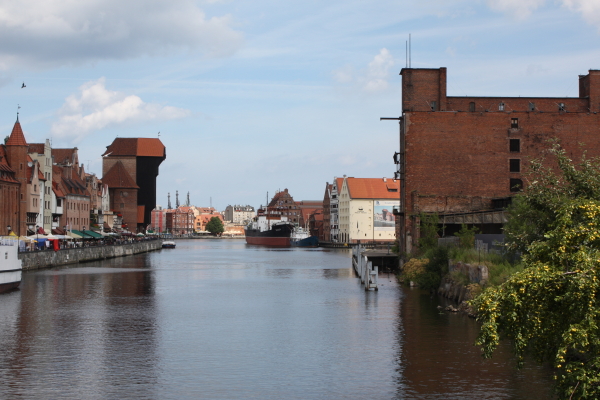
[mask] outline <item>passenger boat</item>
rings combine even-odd
[[[18,257],[18,253],[19,243],[18,239],[6,238],[0,240],[0,258],[3,260],[0,263],[0,293],[8,291],[16,288],[21,284],[22,268],[22,264]]]
[[[175,241],[163,241],[162,246],[162,248],[175,248],[176,246],[176,245]]]
[[[276,208],[271,208],[267,207],[267,209],[257,209],[257,215],[245,229],[246,244],[282,247],[288,247],[291,245],[290,238],[294,227],[282,213]]]

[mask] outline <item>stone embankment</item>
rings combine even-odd
[[[42,251],[35,251],[19,253],[19,258],[22,262],[22,266],[23,270],[32,270],[59,266],[91,261],[95,261],[137,254],[157,250],[162,248],[162,240],[151,240],[132,243],[130,244],[112,245],[66,249],[55,251],[48,250]]]
[[[465,312],[472,316],[472,312],[466,301],[473,299],[482,290],[482,286],[488,281],[488,270],[486,266],[480,265],[473,265],[460,262],[454,262],[450,259],[449,268],[449,274],[444,277],[437,292],[444,297],[454,301],[458,303],[458,308],[451,306],[446,307],[447,311],[455,312],[460,311]]]

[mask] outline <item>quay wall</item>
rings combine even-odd
[[[47,268],[84,262],[100,260],[137,254],[157,250],[162,248],[162,240],[151,240],[127,244],[65,249],[54,251],[49,250],[39,251],[35,251],[19,253],[19,259],[21,260],[23,271]]]

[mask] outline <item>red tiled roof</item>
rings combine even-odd
[[[7,142],[6,143],[7,146],[27,146],[27,142],[26,141],[19,121],[17,119],[17,121],[14,126],[10,136]]]
[[[43,143],[30,143],[28,146],[28,153],[33,153],[44,154],[45,150],[45,144]]]
[[[398,199],[400,195],[399,190],[399,180],[394,180],[390,178],[350,178],[346,178],[349,193],[351,198],[356,199]]]
[[[60,164],[73,164],[78,163],[78,158],[73,156],[76,154],[77,148],[52,148],[52,155],[54,158],[54,162]]]
[[[54,181],[52,183],[52,187],[56,197],[60,198],[64,198],[65,196],[65,194],[62,189],[58,182]]]
[[[125,169],[125,168],[121,161],[119,161],[114,164],[106,174],[102,178],[103,183],[108,185],[109,188],[135,188],[139,189],[139,187]]]
[[[15,172],[10,166],[7,161],[5,147],[0,145],[0,170],[7,174],[0,174],[0,180],[7,182],[11,182],[18,183],[19,181],[15,177]],[[3,178],[2,175],[6,175]]]
[[[165,147],[159,139],[155,138],[116,138],[110,146],[109,145],[103,155],[104,156],[140,156],[161,157],[165,157]]]

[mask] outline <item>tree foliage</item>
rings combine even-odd
[[[475,243],[475,236],[479,231],[479,229],[475,227],[470,228],[465,224],[461,224],[461,229],[457,232],[453,234],[459,238],[459,247],[465,249],[469,249],[474,247]]]
[[[431,248],[436,247],[438,243],[439,231],[438,225],[439,223],[439,218],[437,214],[430,214],[422,213],[419,215],[420,221],[420,227],[419,244],[420,248],[424,250]]]
[[[508,210],[509,217],[504,229],[506,240],[510,250],[526,252],[529,244],[541,240],[545,240],[544,236],[554,225],[555,214],[565,203],[575,199],[600,199],[600,161],[596,158],[589,159],[584,155],[578,165],[574,164],[557,142],[549,149],[550,159],[542,158],[531,161],[527,175],[528,181],[525,194],[513,197],[513,203]]]
[[[515,274],[500,286],[488,288],[472,302],[482,326],[477,342],[483,349],[484,356],[491,357],[502,336],[511,340],[518,362],[522,365],[524,355],[529,352],[538,362],[550,362],[554,366],[557,392],[561,398],[585,399],[600,398],[600,203],[600,171],[597,160],[583,158],[577,168],[559,146],[555,145],[551,151],[556,157],[557,173],[545,166],[543,160],[537,160],[532,164],[534,178],[512,208],[507,235],[513,248],[522,250],[524,270]]]
[[[220,218],[216,217],[212,217],[207,224],[205,228],[207,231],[214,235],[219,235],[223,233],[224,231],[224,226]]]

